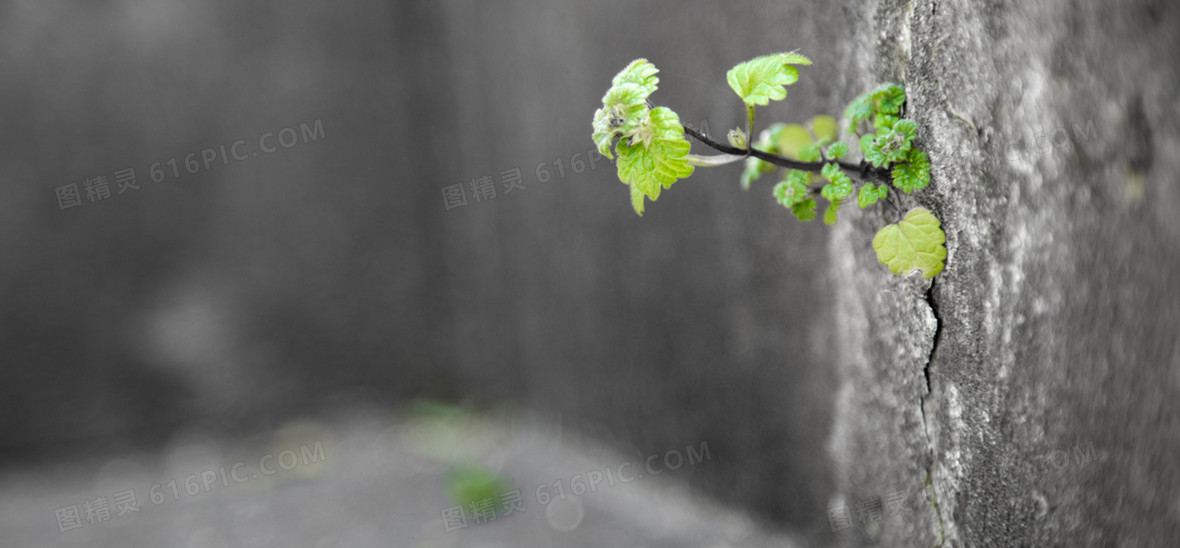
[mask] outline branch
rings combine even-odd
[[[769,163],[790,169],[805,171],[819,174],[826,162],[802,162],[760,150],[751,146],[747,149],[740,149],[712,139],[690,124],[682,123],[686,133],[704,144],[722,153],[738,156],[752,156]],[[867,164],[853,164],[846,162],[837,162],[838,166],[852,177],[864,181],[871,181],[888,185],[892,183],[892,173],[887,169],[875,168]]]

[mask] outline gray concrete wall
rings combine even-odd
[[[922,490],[931,476],[933,500],[915,514],[840,532],[844,545],[971,546],[1165,546],[1180,538],[1179,404],[1180,382],[1180,294],[1174,284],[1180,261],[1178,123],[1178,9],[1167,2],[884,2],[850,5],[843,32],[864,38],[843,46],[847,81],[863,86],[882,79],[906,83],[909,115],[921,124],[919,141],[934,163],[932,186],[908,202],[929,207],[942,219],[947,238],[947,270],[932,282],[884,276],[868,245],[874,230],[888,219],[873,213],[837,230],[831,247],[833,284],[841,288],[835,327],[844,337],[839,353],[841,385],[830,447],[839,464],[837,501],[851,504],[896,489]]]

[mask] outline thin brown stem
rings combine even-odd
[[[742,149],[723,143],[714,140],[690,124],[682,123],[685,133],[709,147],[726,154],[741,156],[752,156],[769,163],[790,169],[805,171],[813,173],[820,173],[827,162],[802,162],[760,150],[752,147],[752,137],[748,138],[748,149]],[[854,164],[846,162],[837,162],[840,168],[848,174],[850,178],[886,184],[891,184],[892,180],[891,172],[886,169],[875,168],[866,164]]]

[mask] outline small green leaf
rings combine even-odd
[[[850,131],[856,128],[860,122],[868,120],[872,113],[872,109],[871,94],[867,93],[859,96],[852,101],[845,110],[844,117],[849,119],[849,127]]]
[[[905,161],[907,155],[912,146],[913,141],[916,135],[916,123],[910,120],[899,120],[890,131],[878,134],[873,146],[880,151],[884,159],[883,165]]]
[[[761,177],[761,175],[775,171],[778,168],[774,165],[751,156],[746,159],[745,164],[745,168],[741,176],[741,184],[743,189],[748,189],[751,182]],[[776,123],[767,128],[760,136],[759,141],[754,144],[754,148],[768,152],[774,152],[774,148],[773,143],[776,141],[778,132],[786,125],[781,123]]]
[[[659,71],[656,67],[645,59],[641,58],[633,61],[612,79],[612,87],[620,86],[625,83],[630,83],[638,85],[646,90],[645,98],[656,90],[659,78],[655,76]]]
[[[643,195],[653,201],[657,200],[662,188],[667,189],[677,180],[690,176],[695,169],[684,159],[692,147],[684,137],[678,115],[665,107],[657,107],[651,111],[648,120],[649,127],[642,139],[621,140],[616,147],[619,157],[617,164],[619,180],[631,186],[632,205],[638,215],[643,215]]]
[[[933,277],[943,270],[947,252],[945,246],[945,234],[938,219],[929,211],[923,208],[914,208],[898,223],[885,226],[875,235],[872,244],[880,263],[887,266],[893,274],[907,274],[914,271],[921,271],[926,279]]]
[[[837,220],[837,213],[840,206],[840,200],[835,201],[830,203],[826,209],[824,215],[824,223],[830,226],[836,224]]]
[[[770,100],[783,100],[787,94],[785,86],[795,83],[799,76],[798,69],[792,65],[810,65],[811,61],[801,55],[781,53],[758,57],[735,66],[727,74],[727,80],[730,86],[749,108],[755,105],[767,105]]]
[[[879,114],[874,117],[873,121],[875,129],[879,133],[885,132],[892,129],[899,119],[896,116],[888,114]]]
[[[879,194],[876,186],[871,183],[866,183],[861,188],[858,194],[858,206],[862,209],[874,204],[882,197]],[[887,187],[884,188],[887,192]]]
[[[905,119],[897,121],[892,127],[893,131],[903,133],[906,139],[912,141],[916,136],[918,127],[917,123],[912,120]]]
[[[764,174],[772,172],[776,169],[776,166],[752,156],[745,159],[745,168],[741,175],[740,181],[743,189],[748,189],[753,181],[758,179]]]
[[[810,175],[806,172],[795,170],[788,171],[784,181],[779,183],[774,189],[774,195],[777,201],[785,207],[792,208],[800,202],[809,199],[807,195],[807,186]]]
[[[838,133],[838,127],[837,122],[833,117],[825,115],[817,115],[812,120],[812,130],[817,139],[827,138],[833,140],[837,139]]]
[[[808,198],[796,203],[792,208],[792,213],[801,221],[805,222],[813,220],[817,214],[815,212],[817,205],[813,198]]]
[[[633,123],[647,111],[646,99],[651,93],[645,88],[635,83],[625,83],[612,87],[604,94],[602,101],[605,108],[610,110],[618,104],[623,109],[616,109],[612,114],[624,116],[628,124]]]
[[[930,165],[927,155],[914,147],[908,152],[906,157],[907,163],[896,165],[893,169],[893,185],[908,194],[915,190],[919,190],[926,187],[930,180]]]
[[[798,156],[798,160],[805,162],[818,162],[822,161],[822,156],[820,150],[820,143],[813,143],[800,150]]]
[[[507,492],[510,487],[492,470],[476,465],[453,465],[446,475],[445,480],[448,498],[455,504],[467,506],[488,498],[496,499],[502,493]]]
[[[826,163],[821,169],[821,176],[825,179],[830,181],[839,174],[842,173],[838,165],[834,163]]]
[[[773,142],[780,155],[793,159],[803,161],[808,161],[800,158],[801,151],[810,145],[812,145],[814,141],[810,132],[804,126],[797,124],[784,124],[773,133],[776,138]]]
[[[837,160],[847,155],[848,148],[846,143],[841,142],[837,142],[828,147],[827,152],[828,159]]]
[[[740,129],[735,128],[730,130],[727,134],[727,139],[730,145],[736,148],[742,149],[746,149],[748,144],[745,132]]]
[[[823,177],[829,181],[821,190],[821,195],[831,202],[836,203],[851,195],[853,191],[853,186],[850,178],[834,163],[828,163],[823,168],[821,173]]]
[[[896,115],[900,113],[901,106],[905,103],[906,98],[904,87],[896,84],[884,84],[876,88],[872,93],[872,99],[877,112]]]
[[[874,134],[867,134],[861,137],[860,145],[864,159],[876,167],[881,167],[887,164],[888,161],[877,143]]]

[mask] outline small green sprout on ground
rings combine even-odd
[[[926,187],[930,181],[930,160],[914,143],[919,126],[912,120],[904,119],[905,89],[898,84],[884,84],[854,99],[844,112],[844,138],[836,119],[825,115],[815,116],[807,125],[774,123],[754,138],[755,108],[787,97],[787,87],[799,80],[799,66],[811,66],[811,60],[796,53],[778,53],[743,62],[727,72],[727,81],[746,106],[746,127],[729,130],[726,143],[718,142],[689,124],[682,123],[678,115],[666,107],[653,107],[648,98],[657,90],[658,69],[645,59],[636,59],[614,77],[593,120],[593,140],[604,157],[615,159],[620,180],[629,186],[633,209],[642,217],[646,200],[656,201],[662,191],[693,174],[696,167],[714,167],[745,160],[745,168],[740,177],[741,187],[785,167],[781,180],[773,189],[774,198],[803,222],[816,218],[819,197],[828,203],[823,214],[825,224],[836,224],[840,207],[854,202],[863,209],[884,201],[896,211],[889,186],[908,194]],[[946,256],[945,235],[937,218],[925,208],[913,208],[899,222],[882,228],[872,240],[879,261],[894,273],[905,275],[919,270],[928,279],[943,271]],[[722,153],[710,156],[693,155],[686,135]],[[858,163],[844,161],[853,146],[861,152]]]

